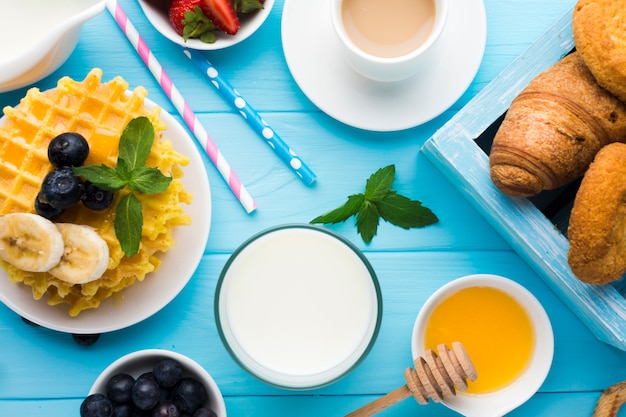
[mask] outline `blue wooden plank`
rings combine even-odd
[[[261,415],[311,417],[344,415],[378,398],[378,395],[363,395],[342,397],[309,395],[296,395],[292,396],[241,396],[225,398],[228,417],[245,417]],[[539,394],[508,415],[512,417],[531,415],[537,417],[549,417],[569,415],[574,416],[591,416],[599,392],[586,392],[570,394]],[[63,398],[61,399],[39,399],[35,401],[9,400],[0,400],[0,408],[4,415],[36,417],[64,417],[77,415],[82,398]],[[455,417],[459,415],[440,404],[431,403],[421,407],[413,399],[408,399],[376,415],[382,417],[399,417],[413,415],[426,415],[430,417]],[[620,411],[618,417],[626,416],[626,409]]]

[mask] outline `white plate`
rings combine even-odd
[[[19,315],[41,326],[66,333],[85,334],[105,333],[121,329],[135,324],[153,315],[169,303],[185,286],[193,275],[203,255],[208,238],[211,220],[211,195],[209,181],[203,161],[193,141],[182,126],[167,112],[161,111],[161,119],[169,126],[163,135],[171,139],[177,151],[189,158],[189,164],[183,168],[184,174],[182,181],[187,189],[193,196],[192,204],[184,206],[185,211],[192,217],[192,226],[179,226],[174,231],[175,244],[167,253],[160,255],[162,263],[157,271],[147,274],[143,282],[138,282],[122,291],[123,300],[114,296],[107,299],[97,308],[85,310],[76,317],[69,316],[67,305],[48,306],[46,296],[39,300],[33,300],[31,287],[11,282],[5,270],[0,267],[0,301]],[[156,104],[146,99],[146,107],[151,108]]]
[[[241,27],[235,35],[228,35],[224,33],[215,32],[217,39],[215,43],[205,43],[198,39],[189,39],[185,42],[182,37],[173,28],[165,11],[154,5],[155,1],[143,0],[137,0],[147,18],[156,30],[171,41],[185,47],[200,50],[217,50],[229,47],[239,43],[251,36],[256,30],[260,28],[270,14],[274,4],[274,0],[265,0],[264,8],[241,16],[240,19]]]
[[[285,0],[282,17],[282,42],[285,59],[293,77],[306,96],[326,114],[350,126],[373,131],[397,131],[417,126],[431,120],[441,114],[456,102],[469,86],[477,72],[483,57],[486,41],[486,17],[483,0],[450,0],[448,23],[441,37],[440,52],[430,65],[420,75],[395,83],[383,83],[372,81],[356,73],[343,58],[330,21],[329,0],[313,1]]]

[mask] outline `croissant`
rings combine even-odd
[[[502,192],[514,196],[533,196],[544,190],[555,189],[583,175],[596,154],[605,144],[618,141],[626,142],[626,104],[599,86],[577,52],[573,52],[534,78],[513,101],[501,125],[495,135],[490,153],[490,175],[493,182]]]

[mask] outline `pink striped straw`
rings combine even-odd
[[[248,214],[253,212],[257,206],[253,199],[232,169],[220,151],[197,118],[195,114],[147,45],[116,0],[106,0],[106,7],[122,31],[138,53],[144,63],[150,71],[196,138],[203,147],[223,178]]]

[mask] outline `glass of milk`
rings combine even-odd
[[[259,233],[242,244],[227,261],[218,281],[215,298],[215,315],[220,336],[232,357],[253,376],[271,385],[286,389],[298,390],[318,388],[333,383],[347,374],[363,360],[373,346],[379,330],[382,316],[382,299],[379,284],[373,268],[363,254],[350,241],[327,229],[306,224],[278,226]]]

